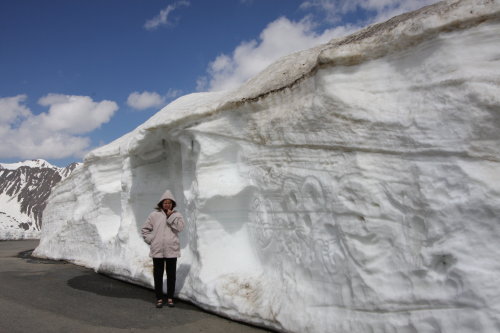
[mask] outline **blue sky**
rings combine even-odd
[[[395,15],[436,2],[431,0],[149,0],[1,0],[0,8],[0,162],[9,163],[30,159],[43,158],[58,166],[64,166],[74,161],[80,161],[87,152],[120,137],[138,126],[175,98],[192,92],[233,89],[282,56],[302,49],[306,49],[353,32],[367,25],[385,20]]]

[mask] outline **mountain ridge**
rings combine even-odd
[[[42,159],[35,159],[16,163],[0,163],[0,239],[12,239],[39,238],[42,224],[42,215],[46,205],[47,200],[53,187],[62,180],[69,176],[74,169],[78,167],[79,163],[72,163],[63,168],[55,166]]]

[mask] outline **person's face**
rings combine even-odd
[[[173,204],[171,200],[167,199],[163,201],[162,206],[164,210],[169,211],[167,210],[172,210],[172,208]]]

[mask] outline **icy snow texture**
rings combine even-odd
[[[178,198],[180,211],[185,215],[188,225],[182,236],[182,256],[179,261],[177,291],[180,297],[229,317],[290,332],[500,332],[500,259],[500,1],[449,1],[406,14],[343,39],[285,57],[234,92],[192,94],[176,100],[131,133],[89,154],[84,164],[54,190],[45,213],[41,242],[35,253],[39,256],[67,259],[126,280],[151,287],[152,283],[151,262],[138,230],[164,190],[169,187]]]

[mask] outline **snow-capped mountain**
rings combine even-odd
[[[54,166],[42,159],[35,159],[22,162],[7,164],[0,164],[0,239],[16,239],[39,238],[42,222],[42,214],[46,205],[46,201],[49,196],[54,185],[71,174],[71,173],[78,165],[78,163],[73,163],[64,168]]]

